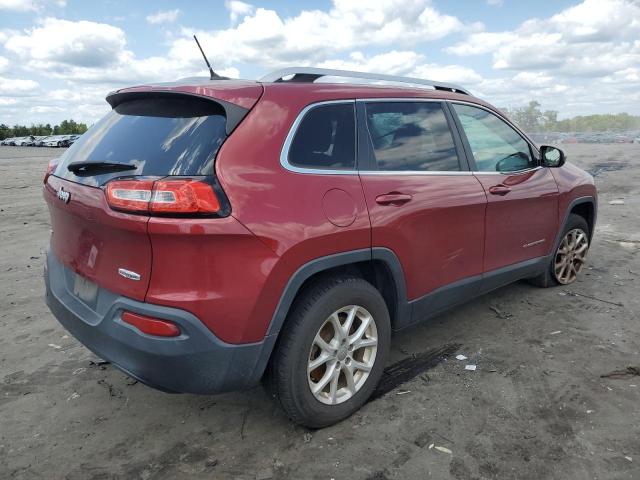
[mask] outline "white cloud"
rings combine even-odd
[[[7,70],[8,69],[9,61],[6,57],[0,56],[0,72],[3,72]]]
[[[125,34],[121,29],[107,24],[88,21],[79,21],[75,22],[53,18],[47,18],[38,22],[38,26],[24,33],[9,37],[5,44],[6,49],[13,52],[30,63],[32,67],[49,70],[54,74],[64,70],[71,66],[90,68],[102,68],[125,60],[131,53],[125,50]]]
[[[0,10],[26,11],[35,10],[37,5],[31,0],[0,0]]]
[[[175,9],[173,10],[159,11],[146,17],[147,22],[151,24],[155,24],[172,23],[176,21],[180,13],[180,9]]]
[[[0,0],[0,10],[6,10],[19,12],[40,11],[46,4],[51,3],[59,7],[63,7],[67,5],[65,0]]]
[[[640,35],[640,2],[633,0],[585,0],[580,4],[570,7],[547,19],[533,19],[523,22],[516,30],[497,32],[477,32],[470,35],[464,40],[446,49],[447,52],[462,56],[492,53],[493,67],[497,69],[526,70],[549,70],[565,76],[602,76],[640,64],[640,43],[637,39]]]
[[[502,6],[504,2],[503,0],[486,0],[487,5],[492,6]]]
[[[315,64],[335,57],[336,53],[353,50],[363,46],[384,46],[389,45],[414,47],[416,43],[439,39],[468,28],[476,28],[476,25],[466,27],[455,17],[441,13],[434,8],[429,0],[371,0],[364,2],[357,0],[333,0],[333,6],[328,11],[318,10],[304,10],[295,16],[282,17],[274,10],[258,8],[250,14],[246,13],[236,26],[223,30],[195,32],[214,64],[225,66],[240,62],[253,63],[271,67],[297,64]],[[182,38],[175,40],[170,53],[172,58],[194,58],[199,54],[193,47],[191,37],[192,31],[184,29]],[[236,10],[236,19],[241,18]]]
[[[243,17],[251,14],[255,11],[255,7],[252,5],[239,0],[226,0],[225,3],[226,8],[230,11],[230,19],[233,24],[236,24],[239,19]]]
[[[379,73],[387,73],[456,84],[463,86],[478,84],[482,81],[481,75],[469,68],[458,65],[441,65],[424,62],[424,56],[412,51],[393,51],[368,57],[360,52],[352,52],[347,60],[330,60],[317,65],[321,67]]]
[[[0,96],[11,96],[36,95],[39,86],[38,82],[28,79],[16,79],[0,77]]]

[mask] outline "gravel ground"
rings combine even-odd
[[[589,257],[589,267],[572,286],[542,290],[520,282],[483,297],[395,337],[391,362],[456,343],[468,362],[450,357],[365,406],[360,412],[338,425],[317,432],[291,424],[261,389],[216,396],[169,395],[136,383],[111,365],[102,365],[55,321],[43,302],[42,271],[49,228],[47,212],[40,193],[42,175],[49,158],[59,154],[59,150],[0,147],[0,395],[0,478],[92,479],[223,478],[254,479],[282,478],[353,479],[625,479],[640,478],[640,377],[601,378],[602,374],[640,364],[640,254],[640,145],[565,145],[570,160],[595,173],[600,192],[598,227]],[[477,364],[477,371],[465,371],[465,363]],[[613,199],[624,199],[624,205],[609,205]]]

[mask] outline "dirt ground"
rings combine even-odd
[[[467,362],[450,357],[372,402],[342,424],[313,432],[290,423],[262,389],[216,396],[173,395],[162,393],[135,382],[110,365],[103,365],[56,322],[43,302],[42,272],[49,231],[48,215],[40,193],[42,176],[49,158],[59,154],[59,150],[7,147],[0,149],[0,478],[93,479],[235,478],[346,479],[640,479],[640,377],[601,378],[602,374],[640,364],[640,145],[565,145],[570,160],[595,173],[600,193],[599,221],[587,269],[575,285],[542,290],[519,282],[453,310],[427,324],[395,336],[391,362],[456,344]],[[464,370],[466,363],[477,364],[477,371]],[[609,205],[613,199],[624,199],[623,205]]]

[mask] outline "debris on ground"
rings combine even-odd
[[[622,199],[614,199],[609,202],[610,205],[624,205],[625,203],[626,202]]]
[[[100,370],[105,370],[107,365],[111,364],[109,363],[111,362],[100,360],[95,360],[97,361],[91,360],[89,361],[89,365],[93,367],[97,366]]]
[[[474,364],[468,364],[465,366],[465,370],[474,371],[476,370],[477,366]]]
[[[468,358],[464,355],[460,354],[455,357],[455,358],[460,361],[466,360]]]
[[[630,376],[640,376],[640,367],[630,366],[623,370],[616,370],[609,373],[601,375],[601,378],[608,378],[619,379],[626,378]]]
[[[514,316],[510,313],[506,312],[502,312],[498,307],[494,306],[490,306],[489,308],[496,313],[496,316],[501,319],[508,319]]]
[[[396,392],[396,395],[402,395],[407,394],[412,392],[409,390],[400,390]]]
[[[606,300],[590,295],[572,291],[567,291],[566,294],[570,296],[576,296],[590,299],[617,306],[621,307],[625,307],[624,306],[623,304]]]
[[[303,439],[304,443],[310,443],[310,442],[312,439],[312,434],[310,433],[306,433],[303,435]]]
[[[558,331],[560,330],[552,332],[551,331],[550,335],[556,335],[562,333],[562,331]]]
[[[449,449],[445,447],[439,446],[435,446],[434,448],[439,451],[443,453],[450,454],[454,453]]]

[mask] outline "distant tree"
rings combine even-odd
[[[524,129],[531,132],[619,132],[640,130],[640,116],[633,116],[626,113],[612,114],[602,114],[574,117],[558,121],[559,112],[554,110],[541,111],[541,104],[536,101],[530,101],[527,106],[504,110],[511,118]]]
[[[0,140],[3,140],[12,136],[12,130],[8,125],[4,124],[0,124]]]

